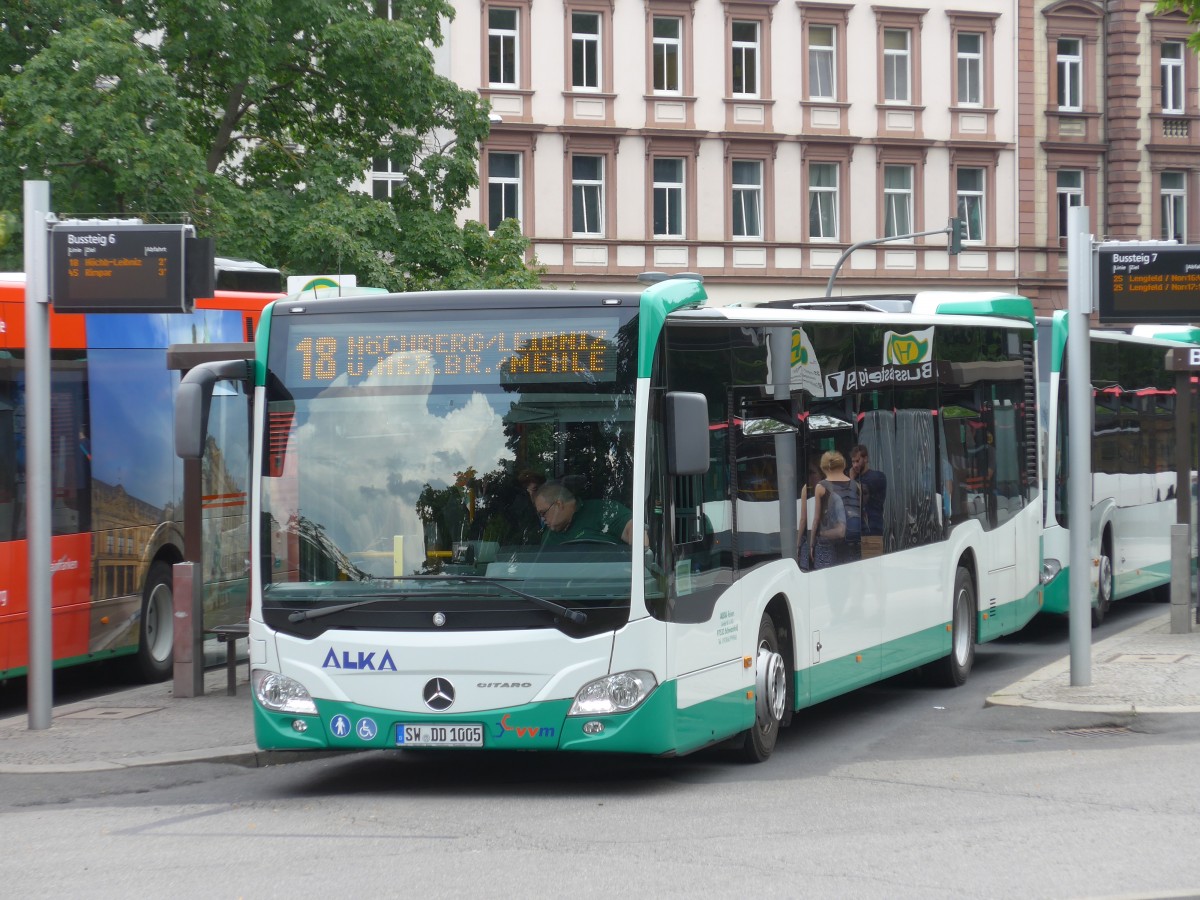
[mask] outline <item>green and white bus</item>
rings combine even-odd
[[[1112,329],[1090,330],[1091,414],[1091,520],[1089,524],[1090,574],[1093,624],[1102,622],[1113,601],[1155,589],[1165,593],[1170,583],[1171,527],[1177,520],[1177,467],[1176,374],[1166,370],[1165,358],[1171,347],[1200,346],[1200,328],[1141,324],[1127,331]],[[1059,613],[1069,612],[1068,568],[1070,525],[1067,514],[1068,447],[1067,314],[1062,311],[1049,318],[1038,318],[1041,415],[1046,432],[1044,553],[1047,566],[1044,611]],[[1184,397],[1189,425],[1182,435],[1186,441],[1197,433],[1194,398]],[[1193,508],[1190,521],[1195,521],[1196,472],[1191,470],[1185,480]],[[1194,447],[1187,457],[1195,460]]]
[[[410,294],[279,301],[263,312],[251,373],[255,411],[250,649],[256,740],[263,749],[467,747],[680,754],[727,742],[755,761],[766,759],[795,711],[907,670],[925,666],[947,685],[961,684],[972,668],[977,644],[1021,628],[1039,609],[1041,505],[1038,474],[1034,315],[1029,300],[1002,295],[917,295],[915,299],[711,308],[699,281],[673,277],[638,292],[504,291]],[[847,552],[835,568],[802,567],[797,560],[805,474],[823,454],[863,445],[888,484],[874,494],[883,518],[872,552]],[[201,453],[205,399],[214,382],[246,371],[233,362],[194,369],[178,394],[177,449],[185,457]]]

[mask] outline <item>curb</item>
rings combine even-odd
[[[108,772],[155,766],[183,765],[193,763],[209,763],[235,765],[247,768],[259,768],[355,754],[357,750],[307,751],[261,750],[252,744],[202,750],[186,751],[141,757],[54,764],[30,764],[24,765],[0,764],[0,775],[69,774]]]
[[[1069,685],[1070,659],[1068,655],[1038,670],[1013,684],[994,693],[985,699],[984,707],[1001,706],[1035,708],[1059,711],[1087,712],[1114,715],[1136,715],[1154,713],[1200,713],[1200,706],[1154,706],[1141,704],[1130,700],[1111,700],[1107,702],[1081,703],[1052,699],[1044,699],[1028,696],[1051,682],[1067,676],[1066,690],[1071,690],[1074,686]],[[1160,629],[1169,619],[1169,613],[1147,620],[1091,646],[1092,669],[1095,670],[1095,657],[1109,653],[1142,635]]]

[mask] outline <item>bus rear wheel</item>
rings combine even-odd
[[[139,626],[139,636],[136,662],[138,674],[147,682],[161,682],[172,674],[174,633],[173,614],[173,579],[171,566],[160,560],[151,565],[144,589]]]
[[[755,724],[745,732],[742,754],[746,761],[756,763],[766,761],[774,750],[787,709],[788,687],[788,667],[781,653],[777,629],[769,614],[764,614],[759,626],[755,667]]]
[[[939,662],[933,672],[935,682],[945,687],[956,687],[964,684],[972,668],[975,654],[975,620],[977,609],[974,585],[970,572],[961,565],[956,571],[951,620],[951,652]]]

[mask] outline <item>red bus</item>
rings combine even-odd
[[[214,298],[198,300],[191,314],[51,314],[52,635],[54,667],[128,655],[142,678],[161,681],[172,673],[173,618],[171,565],[184,559],[182,518],[183,468],[173,449],[174,389],[180,374],[166,369],[166,349],[169,344],[251,341],[262,308],[280,294],[217,291]],[[0,273],[0,681],[26,673],[28,665],[28,605],[25,482],[25,336],[24,275]],[[248,533],[246,482],[249,438],[244,400],[229,390],[214,402],[212,443],[203,466],[205,627],[243,620],[246,616]]]

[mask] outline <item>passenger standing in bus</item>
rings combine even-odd
[[[861,518],[861,505],[858,485],[847,476],[845,457],[838,451],[832,450],[822,454],[820,466],[825,476],[816,488],[815,523],[810,541],[813,546],[813,568],[821,569],[857,558],[858,550],[857,544],[852,549],[847,542],[847,522],[850,517]]]
[[[884,506],[887,489],[887,478],[884,472],[869,468],[869,450],[864,444],[857,444],[851,450],[851,476],[860,487],[862,507],[862,523],[861,556],[866,557],[879,556],[882,552],[882,538],[884,530]]]
[[[815,459],[809,457],[807,481],[801,490],[799,522],[797,531],[798,537],[797,560],[802,571],[810,571],[813,567],[814,548],[810,533],[812,524],[817,520],[810,510],[815,506],[815,490],[822,477],[822,473]]]

